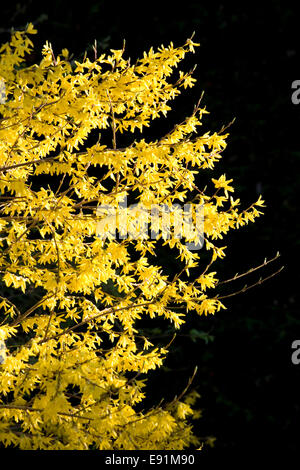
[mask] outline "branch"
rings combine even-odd
[[[0,296],[0,299],[4,300],[6,302],[12,307],[16,310],[17,314],[20,316],[21,314],[18,308],[10,301],[7,298]],[[0,325],[0,326],[4,324],[4,320]]]
[[[25,312],[16,318],[9,326],[14,326],[21,323],[21,322],[35,310],[40,306],[44,303],[43,302],[51,298],[56,294],[53,293],[45,297],[40,300],[35,304],[31,307]]]
[[[189,378],[188,383],[184,389],[177,398],[177,396],[175,396],[174,400],[170,403],[171,405],[177,402],[185,395],[187,391],[190,387],[194,379],[198,369],[198,367],[197,365],[194,369],[192,376]]]
[[[56,156],[43,158],[43,159],[32,160],[27,162],[16,164],[8,166],[4,166],[0,167],[0,171],[6,171],[8,170],[17,168],[30,165],[42,163],[47,161],[51,161],[58,157],[59,155]]]
[[[12,405],[6,404],[4,405],[0,405],[0,410],[1,408],[3,409],[7,408],[8,409],[14,409],[27,411],[34,412],[43,412],[43,409],[38,408],[34,408],[28,407],[24,405]],[[64,412],[57,412],[58,415],[66,416],[74,418],[74,417],[79,419],[94,420],[94,418],[79,416],[77,414],[73,414]]]
[[[235,122],[236,118],[234,117],[227,125],[223,125],[221,129],[218,132],[218,134],[220,134],[226,130],[228,128]]]
[[[278,274],[284,269],[284,267],[283,265],[280,269],[268,276],[264,278],[260,277],[260,279],[256,282],[255,283],[248,286],[247,285],[247,284],[240,290],[224,296],[218,297],[220,296],[217,296],[218,300],[226,298],[231,297],[240,293],[246,292],[248,290],[258,285],[262,284],[262,283]]]
[[[89,317],[73,326],[62,332],[54,336],[42,340],[37,344],[42,344],[47,341],[54,339],[56,339],[62,336],[87,323],[94,320],[106,315],[109,313],[114,313],[118,311],[132,309],[141,307],[149,305],[155,302],[157,300],[154,300],[146,302],[136,305],[132,304],[128,306],[116,308],[114,307],[110,307],[103,310],[98,314],[94,316],[90,317]],[[51,297],[54,295],[52,293]]]
[[[264,262],[258,266],[253,268],[250,268],[248,271],[241,274],[236,273],[235,276],[229,279],[221,281],[218,282],[217,285],[224,284],[233,281],[249,274],[263,267],[272,262],[280,257],[280,253],[278,251],[275,256],[271,259],[267,261],[266,257],[264,261]]]
[[[112,125],[113,139],[112,144],[113,142],[113,150],[115,150],[117,149],[116,140],[116,130],[115,117],[113,108],[110,96],[108,90],[106,90],[106,94],[107,94],[110,105],[110,108],[112,116]]]

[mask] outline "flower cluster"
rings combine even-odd
[[[193,283],[189,281],[189,271],[201,267],[199,254],[188,249],[185,240],[173,237],[163,240],[100,239],[97,235],[97,207],[105,205],[116,206],[124,197],[135,194],[144,206],[188,200],[190,194],[196,190],[199,204],[204,208],[204,248],[212,253],[211,262],[224,257],[224,248],[216,244],[229,230],[237,228],[260,214],[256,207],[263,203],[260,198],[249,210],[238,212],[238,203],[228,194],[234,190],[224,176],[212,180],[216,191],[210,195],[199,190],[196,183],[197,174],[218,162],[225,147],[227,134],[209,133],[197,135],[203,115],[208,112],[198,104],[193,113],[166,135],[155,141],[135,138],[126,148],[117,148],[117,134],[140,131],[171,109],[170,102],[185,88],[194,85],[193,73],[175,72],[179,62],[197,45],[190,38],[182,47],[162,46],[156,51],[152,49],[134,64],[124,58],[124,50],[112,50],[91,60],[85,57],[82,62],[72,61],[67,50],[55,56],[49,42],[43,47],[41,61],[33,65],[26,64],[26,56],[33,46],[29,36],[36,32],[30,23],[26,31],[14,32],[9,43],[0,48],[0,79],[5,85],[6,100],[0,101],[0,280],[4,292],[0,299],[0,341],[5,347],[5,357],[0,365],[0,442],[26,449],[179,449],[199,445],[189,420],[198,415],[192,407],[197,397],[188,395],[147,411],[135,407],[145,398],[145,376],[152,369],[160,367],[168,351],[140,335],[136,325],[139,319],[163,317],[179,328],[185,320],[186,312],[193,311],[201,315],[213,314],[224,307],[218,298],[207,293],[216,286],[215,272],[204,271]],[[183,270],[171,278],[153,258],[159,243],[167,244],[184,264]],[[101,134],[107,131],[112,135],[112,147],[102,144]],[[5,293],[8,289],[15,290],[20,298],[14,302]]]

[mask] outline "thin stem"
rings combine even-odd
[[[218,295],[217,298],[218,300],[228,298],[238,294],[241,293],[245,292],[254,287],[261,284],[267,280],[273,277],[281,272],[284,268],[284,266],[283,265],[280,269],[268,276],[264,278],[260,277],[260,279],[256,282],[248,286],[247,284],[240,290],[224,296],[219,297]]]
[[[275,256],[272,259],[268,260],[265,258],[264,262],[258,266],[250,268],[248,271],[241,274],[236,273],[234,277],[221,281],[219,281],[217,285],[224,284],[235,280],[245,276],[263,267],[272,262],[280,257],[280,253],[278,251]]]

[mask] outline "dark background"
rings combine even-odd
[[[173,348],[163,370],[150,375],[147,404],[158,403],[161,397],[171,399],[183,390],[196,364],[198,372],[194,381],[201,395],[200,406],[203,410],[202,418],[194,425],[198,436],[216,436],[215,446],[207,448],[206,453],[216,454],[220,450],[238,450],[245,448],[254,453],[260,447],[291,451],[299,448],[299,407],[300,366],[291,363],[291,343],[300,337],[300,314],[298,306],[298,285],[299,221],[298,214],[300,145],[298,128],[300,107],[291,102],[291,83],[299,78],[300,47],[298,13],[288,2],[241,3],[237,6],[212,1],[158,2],[114,2],[86,0],[78,4],[60,0],[50,2],[28,1],[18,5],[10,1],[0,8],[0,43],[7,41],[11,27],[20,28],[30,21],[36,24],[39,34],[34,38],[37,54],[32,60],[40,60],[39,47],[49,39],[56,54],[66,47],[77,58],[82,58],[84,51],[90,50],[96,39],[99,51],[120,49],[126,39],[126,56],[135,59],[145,50],[173,41],[174,45],[181,45],[195,31],[194,40],[201,44],[194,55],[189,55],[183,66],[187,69],[197,63],[196,73],[197,85],[172,103],[173,110],[168,118],[156,121],[146,136],[158,138],[191,112],[203,89],[205,93],[202,102],[211,113],[204,117],[203,131],[217,131],[235,117],[236,121],[229,129],[228,146],[211,176],[218,177],[223,173],[234,180],[235,194],[247,208],[261,193],[266,202],[265,215],[249,226],[229,234],[223,244],[228,246],[226,259],[214,266],[222,280],[262,263],[265,257],[272,258],[278,250],[282,255],[278,260],[240,282],[224,285],[220,293],[226,295],[256,281],[260,275],[267,276],[285,264],[285,269],[278,275],[245,293],[225,299],[226,309],[209,318],[191,316],[173,344]],[[173,333],[159,324],[153,334],[166,345]],[[172,270],[177,264],[165,258]]]

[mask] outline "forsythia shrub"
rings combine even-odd
[[[198,105],[188,118],[159,140],[149,142],[136,138],[129,146],[118,148],[116,135],[140,130],[171,109],[168,103],[180,93],[180,88],[194,86],[193,74],[180,72],[172,82],[171,75],[187,52],[194,50],[195,43],[190,39],[181,47],[160,47],[156,52],[152,49],[133,65],[123,57],[124,50],[111,50],[110,55],[95,56],[92,62],[86,57],[80,62],[70,60],[67,49],[56,57],[49,43],[43,47],[41,63],[28,66],[25,56],[33,50],[29,36],[36,32],[30,23],[26,30],[12,33],[11,41],[0,48],[0,77],[7,98],[0,103],[0,267],[1,274],[0,327],[1,356],[0,367],[0,443],[24,449],[179,449],[199,446],[199,439],[194,435],[190,419],[197,416],[194,405],[198,393],[182,394],[171,402],[146,411],[139,406],[145,396],[145,374],[163,364],[168,347],[155,347],[148,338],[141,336],[136,326],[138,319],[161,317],[171,321],[177,329],[185,320],[184,309],[203,315],[212,314],[224,307],[218,297],[207,295],[217,284],[216,272],[208,271],[214,261],[225,256],[223,247],[216,244],[228,231],[251,221],[260,214],[256,207],[264,205],[261,198],[246,210],[238,211],[239,200],[232,199],[233,188],[224,175],[212,180],[212,195],[199,190],[195,182],[196,175],[205,168],[213,169],[226,145],[227,134],[209,133],[199,136],[196,131],[206,110]],[[197,233],[179,237],[162,233],[155,240],[148,237],[114,237],[108,232],[107,238],[96,236],[102,217],[98,207],[117,208],[127,195],[147,207],[164,204],[170,207],[178,201],[186,201],[194,190],[204,213],[204,250],[211,251],[211,262],[192,283],[188,271],[199,266],[200,251],[189,249],[187,241],[199,242]],[[172,278],[153,260],[158,244],[168,245],[183,264],[183,269]],[[112,138],[112,146],[103,145],[99,132],[108,129]],[[15,302],[5,293],[9,289],[17,293]],[[137,216],[128,212],[128,222]],[[24,308],[24,297],[29,304]]]

